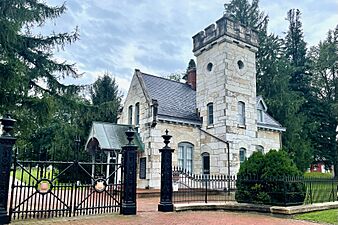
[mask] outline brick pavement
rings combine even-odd
[[[116,224],[123,225],[143,225],[147,224],[160,225],[205,225],[218,225],[222,224],[227,225],[292,225],[319,224],[284,218],[273,217],[267,214],[250,213],[240,212],[210,211],[193,211],[165,213],[157,212],[158,198],[140,198],[138,201],[138,215],[134,216],[110,215],[102,215],[68,218],[59,218],[44,220],[37,220],[15,221],[11,224],[16,225],[20,224],[27,225],[39,224],[54,225],[112,225]]]

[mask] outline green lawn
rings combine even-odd
[[[331,224],[338,225],[338,209],[335,209],[331,210],[327,210],[315,212],[307,213],[294,216],[295,219],[305,220],[322,223],[326,223]]]

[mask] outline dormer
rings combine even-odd
[[[264,114],[267,110],[267,106],[262,97],[263,96],[258,96],[256,100],[257,110],[257,121],[258,123],[262,123],[266,122],[264,120]]]

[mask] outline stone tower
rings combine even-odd
[[[255,57],[258,45],[258,37],[257,32],[239,24],[232,20],[224,16],[213,24],[209,26],[204,30],[193,36],[193,52],[196,57],[197,63],[196,72],[197,76],[196,81],[196,104],[198,111],[203,119],[201,138],[201,154],[210,154],[210,173],[234,174],[238,171],[240,158],[245,157],[250,156],[255,149],[257,133],[256,90],[256,80]],[[220,144],[220,140],[229,143],[230,152],[228,154],[226,145]],[[230,160],[230,168],[228,164],[228,157]],[[210,139],[210,135],[216,137]]]

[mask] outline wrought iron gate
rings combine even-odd
[[[14,158],[11,185],[10,207],[9,212],[12,219],[41,218],[45,218],[67,216],[67,217],[81,215],[120,212],[122,204],[123,171],[121,162],[123,158],[119,152],[112,153],[100,151],[91,156],[90,155],[79,157],[78,147],[74,152],[64,157],[73,160],[55,160],[56,150],[51,154],[46,151],[31,155],[27,153],[19,155],[17,150]],[[33,156],[38,157],[36,161]]]

